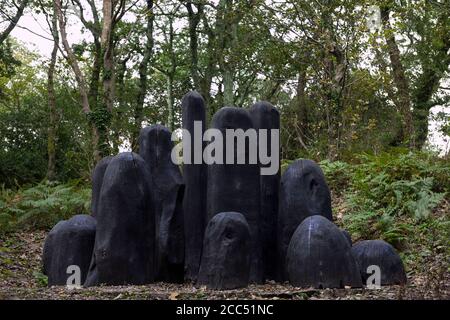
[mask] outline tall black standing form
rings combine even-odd
[[[287,248],[293,234],[296,229],[305,218],[314,215],[321,215],[332,221],[331,197],[329,189],[322,171],[318,165],[312,160],[297,160],[288,166],[281,179],[280,190],[280,198],[277,227],[279,263],[278,272],[278,280],[286,280],[286,274],[285,261]]]
[[[126,152],[118,155],[112,159],[105,172],[101,190],[99,208],[96,216],[97,222],[97,228],[92,260],[85,286],[92,286],[100,284],[115,285],[124,285],[129,284],[140,285],[152,282],[154,278],[154,238],[155,231],[154,210],[151,198],[150,173],[144,160],[136,153]]]
[[[251,252],[250,281],[256,283],[261,283],[263,279],[262,250],[260,238],[260,169],[258,163],[254,164],[249,164],[249,143],[245,143],[245,150],[236,150],[236,143],[235,147],[234,158],[234,164],[226,164],[226,129],[241,129],[245,131],[249,129],[254,129],[252,120],[247,110],[240,108],[228,107],[224,107],[215,114],[212,120],[211,128],[217,129],[222,132],[223,140],[223,164],[208,164],[207,208],[209,220],[218,213],[232,211],[242,213],[246,219],[250,228],[251,242]],[[245,164],[237,164],[237,156],[238,152],[245,152]]]
[[[264,271],[264,279],[275,279],[276,275],[277,259],[277,244],[276,228],[278,212],[279,182],[280,178],[279,165],[278,166],[276,174],[270,175],[260,175],[261,209],[261,234],[262,256]],[[268,102],[258,102],[252,106],[249,110],[255,129],[267,129],[267,144],[268,156],[274,156],[270,154],[273,141],[272,142],[270,130],[275,129],[280,130],[280,119],[279,112]],[[270,166],[259,164],[263,167]],[[257,146],[260,148],[259,141]],[[278,160],[279,158],[279,148],[278,151]],[[279,141],[275,142],[279,145]]]
[[[101,188],[103,181],[104,174],[107,167],[113,158],[112,156],[107,156],[100,160],[97,164],[92,173],[92,178],[91,176],[92,184],[92,192],[91,209],[91,213],[94,218],[97,213]]]
[[[162,125],[152,125],[141,130],[139,138],[139,153],[146,162],[152,178],[152,194],[155,207],[155,232],[156,238],[155,257],[157,277],[158,280],[170,282],[182,282],[184,278],[184,220],[182,206],[184,187],[183,180],[179,168],[171,159],[171,154],[173,147],[170,130]]]
[[[189,164],[184,162],[183,167],[183,175],[185,183],[185,194],[183,202],[183,208],[185,219],[185,276],[186,280],[196,281],[198,273],[202,251],[204,232],[207,223],[206,210],[206,202],[207,170],[206,166],[203,160],[199,163],[194,163],[195,152],[194,145],[195,141],[194,132],[194,121],[198,122],[200,130],[199,134],[203,137],[206,125],[206,114],[205,103],[202,97],[199,93],[193,91],[186,94],[182,100],[182,128],[190,133],[190,139],[191,151],[189,155],[191,160]],[[196,156],[202,159],[203,153],[203,142],[201,142],[201,154]],[[183,142],[188,142],[188,138],[183,136]]]

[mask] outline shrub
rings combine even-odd
[[[416,226],[429,223],[432,211],[445,199],[450,187],[450,167],[449,163],[428,152],[407,152],[400,149],[395,152],[385,153],[376,156],[364,154],[357,157],[357,163],[352,165],[347,163],[322,161],[321,164],[331,188],[338,194],[345,194],[345,200],[347,211],[343,218],[343,223],[354,238],[374,239],[379,238],[383,239],[397,247],[401,247],[405,239],[410,236]]]
[[[353,169],[352,171],[352,165],[348,163],[340,161],[335,161],[333,162],[328,160],[324,160],[319,163],[326,177],[329,187],[333,190],[335,194],[339,195],[345,190],[349,187],[351,181]]]
[[[43,182],[35,186],[14,192],[10,190],[2,188],[0,195],[0,232],[8,231],[18,227],[38,229],[51,227],[60,220],[68,218],[75,214],[88,213],[90,206],[91,189],[84,186],[78,181],[73,181],[66,184],[54,184],[47,182]]]

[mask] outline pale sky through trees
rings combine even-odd
[[[29,49],[38,52],[42,57],[44,61],[49,59],[52,50],[53,42],[44,15],[40,14],[32,13],[27,9],[19,22],[17,27],[11,32],[11,36],[17,39]],[[450,146],[449,139],[442,134],[438,130],[442,123],[432,118],[439,113],[450,114],[450,107],[446,106],[438,106],[431,109],[430,116],[428,141],[433,148],[438,148],[442,154],[448,153]],[[91,41],[89,32],[81,33],[82,26],[78,19],[72,14],[69,17],[67,28],[69,44],[77,43],[84,39]],[[127,146],[122,149],[126,150]]]

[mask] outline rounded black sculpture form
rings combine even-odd
[[[368,278],[372,273],[368,273],[368,267],[372,265],[380,267],[380,275],[381,285],[395,285],[404,284],[408,281],[405,272],[401,259],[393,247],[384,241],[380,240],[367,240],[356,243],[352,248],[352,253],[358,263],[363,283],[366,283]]]
[[[278,280],[287,280],[286,275],[285,260],[287,248],[294,232],[303,220],[310,216],[317,215],[321,215],[332,221],[331,198],[329,189],[322,171],[314,161],[301,159],[294,162],[288,166],[281,179],[280,190],[280,202],[279,206],[277,231],[278,241],[278,253],[279,255]]]
[[[347,230],[343,229],[341,229],[341,231],[347,240],[350,246],[352,246],[352,239],[350,234]]]
[[[114,285],[123,285],[130,284],[139,285],[149,283],[154,280],[154,251],[155,233],[154,210],[152,203],[150,182],[151,178],[145,162],[140,156],[134,153],[128,152],[117,155],[112,159],[105,173],[101,190],[99,208],[97,215],[97,229],[93,254],[91,264],[85,285],[90,286],[101,284]]]
[[[139,146],[140,154],[146,162],[152,178],[152,193],[155,210],[155,228],[156,241],[155,245],[156,263],[156,276],[157,280],[172,282],[182,282],[184,278],[184,222],[182,206],[184,186],[181,174],[177,165],[171,159],[171,154],[173,147],[170,130],[162,125],[152,125],[141,130],[139,141]]]
[[[223,140],[223,164],[214,163],[208,165],[208,173],[207,204],[208,218],[211,219],[218,213],[231,211],[237,212],[241,212],[247,220],[250,229],[251,241],[251,260],[250,281],[256,283],[261,283],[263,279],[262,258],[262,250],[260,236],[260,181],[259,166],[256,161],[255,164],[249,164],[250,151],[249,151],[250,145],[255,146],[256,142],[246,142],[244,150],[239,151],[245,153],[245,164],[237,164],[236,142],[235,148],[233,164],[226,164],[227,155],[225,148],[227,143]],[[213,117],[211,127],[220,131],[226,141],[226,129],[241,129],[245,132],[249,129],[253,129],[253,123],[248,112],[244,108],[224,107],[217,112]],[[210,144],[204,149],[206,150],[212,145]]]
[[[67,220],[61,221],[55,225],[49,233],[45,241],[43,253],[43,273],[48,276],[48,285],[66,285],[71,273],[67,271],[69,266],[75,266],[79,267],[80,273],[80,285],[84,283],[87,275],[92,255],[94,245],[96,229],[96,222],[94,218],[89,215],[77,215]]]
[[[249,281],[250,263],[250,233],[248,224],[245,218],[242,214],[234,212],[224,212],[214,216],[208,224],[206,229],[204,242],[203,253],[198,278],[198,284],[205,285],[210,289],[223,290],[239,288],[247,286]]]
[[[98,210],[99,198],[104,175],[107,167],[113,158],[112,156],[107,156],[100,160],[93,171],[91,179],[92,181],[92,191],[91,210],[91,214],[95,217]]]
[[[190,139],[183,137],[183,143],[190,142],[191,149],[189,154],[190,163],[183,163],[183,175],[185,183],[185,190],[183,202],[183,210],[185,218],[185,277],[187,280],[196,281],[200,263],[205,228],[207,222],[206,203],[207,171],[206,164],[202,161],[196,164],[195,157],[202,159],[204,142],[202,140],[196,141],[194,135],[194,126],[196,121],[202,138],[205,130],[206,122],[206,110],[205,103],[202,97],[199,93],[193,91],[186,94],[182,100],[182,128],[190,133]],[[197,142],[199,144],[196,149],[201,149],[196,151],[194,147]],[[187,152],[187,148],[183,149]]]
[[[288,276],[290,283],[294,286],[301,287],[328,288],[361,287],[362,284],[357,263],[353,257],[347,240],[339,228],[322,216],[316,215],[307,218],[300,224],[291,239],[286,257]]]
[[[278,162],[277,171],[274,175],[260,175],[260,193],[261,209],[260,213],[261,227],[260,233],[261,237],[262,257],[265,279],[276,279],[277,257],[277,244],[276,230],[278,211],[279,181],[280,179],[279,164]],[[280,119],[279,112],[268,102],[258,102],[251,107],[249,111],[256,130],[267,129],[267,142],[266,144],[267,156],[271,156],[272,143],[277,143],[279,146],[279,141],[272,142],[270,130],[275,129],[280,130]],[[267,167],[271,165],[260,164],[261,167]],[[258,147],[261,148],[260,142],[258,139]],[[279,160],[279,148],[277,151]]]

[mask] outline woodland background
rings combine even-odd
[[[321,163],[333,193],[333,210],[338,223],[350,231],[354,240],[381,238],[395,245],[401,253],[414,286],[430,288],[433,297],[449,297],[449,221],[450,155],[447,140],[450,134],[450,18],[450,0],[360,0],[313,0],[247,0],[186,1],[164,0],[2,0],[0,6],[0,235],[0,287],[19,287],[24,275],[17,275],[21,265],[31,265],[31,271],[25,271],[35,287],[46,283],[36,261],[26,256],[21,263],[16,251],[31,245],[22,238],[27,233],[38,249],[42,242],[42,233],[59,220],[78,213],[89,213],[91,169],[101,157],[127,150],[137,150],[137,139],[141,126],[160,122],[175,131],[180,125],[180,98],[190,90],[198,90],[207,102],[208,120],[221,107],[227,105],[247,108],[260,99],[269,101],[280,110],[282,168],[296,158],[309,158]],[[52,48],[50,57],[44,57],[11,34],[16,27],[43,38]],[[19,21],[24,14],[41,21],[45,31],[29,29]],[[440,133],[440,150],[428,141],[431,126]]]

